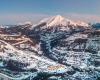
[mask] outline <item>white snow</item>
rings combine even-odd
[[[86,39],[88,36],[88,34],[85,34],[77,33],[72,35],[66,39],[64,40],[69,41],[74,41],[74,40],[79,38]]]
[[[9,50],[5,50],[5,52],[0,52],[0,56],[4,58],[4,59],[8,59],[9,60],[10,59],[15,60],[21,62],[27,63],[31,64],[26,67],[23,67],[23,69],[28,69],[35,68],[41,71],[45,65],[46,68],[45,69],[48,71],[47,72],[53,72],[51,73],[56,72],[51,70],[52,71],[50,71],[47,69],[46,69],[48,66],[56,66],[59,64],[51,60],[41,57],[34,55],[33,52],[29,52],[27,51],[25,52],[24,50],[24,52],[15,48],[11,45],[4,41],[0,40],[0,42],[1,42],[7,45],[4,46]],[[60,72],[59,71],[65,72],[66,68],[64,67],[62,68],[60,70],[60,68],[56,70],[56,71]],[[13,56],[11,58],[9,55],[10,52]]]
[[[61,15],[57,15],[52,17],[46,18],[40,21],[37,25],[44,23],[46,23],[46,25],[42,27],[44,28],[48,28],[53,27],[60,26],[60,27],[62,30],[67,28],[68,29],[70,28],[67,26],[71,25],[74,29],[75,28],[78,26],[83,26],[85,28],[90,26],[87,24],[87,23],[79,21],[77,22],[73,21],[69,19],[67,19],[63,17]],[[64,29],[61,28],[62,26],[63,28]],[[36,26],[36,25],[35,24],[35,26]]]

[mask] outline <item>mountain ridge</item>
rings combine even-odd
[[[56,27],[61,28],[61,30],[68,30],[66,31],[73,29],[78,29],[82,28],[85,29],[89,28],[89,24],[84,22],[78,21],[76,22],[69,19],[67,19],[64,17],[60,15],[55,15],[57,16],[49,17],[50,18],[45,18],[42,20],[37,24],[33,26],[33,28],[38,26],[39,27],[43,29],[53,28]]]

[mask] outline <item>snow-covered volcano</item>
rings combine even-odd
[[[80,21],[76,22],[65,18],[60,15],[57,15],[52,17],[46,18],[42,20],[36,25],[34,26],[38,26],[43,28],[43,29],[47,28],[58,27],[59,26],[61,28],[65,29],[66,28],[67,28],[67,30],[71,28],[76,29],[76,28],[80,28],[80,27],[85,29],[85,28],[89,27],[88,23],[82,22]],[[65,28],[64,28],[64,27],[65,27]]]

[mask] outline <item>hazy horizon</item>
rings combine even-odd
[[[76,20],[78,20],[88,22],[100,22],[100,0],[73,0],[75,1],[71,0],[42,0],[44,1],[38,0],[2,0],[0,3],[0,24],[16,24],[22,22],[22,23],[25,22],[30,21],[34,24],[35,24],[42,19],[50,16],[54,16],[59,14],[60,15],[65,17],[69,19]]]

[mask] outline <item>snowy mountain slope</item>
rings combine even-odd
[[[52,73],[56,72],[57,73],[61,73],[59,72],[63,73],[67,71],[68,71],[67,67],[63,65],[57,63],[49,59],[45,58],[45,59],[42,57],[37,56],[32,53],[33,52],[27,52],[29,51],[25,52],[21,50],[19,50],[15,48],[11,45],[4,41],[0,40],[0,44],[1,42],[3,46],[4,45],[3,49],[4,47],[4,51],[0,52],[0,58],[4,60],[9,62],[9,60],[12,60],[13,61],[13,60],[18,62],[20,63],[16,65],[19,65],[21,63],[25,64],[29,64],[22,67],[21,68],[26,70],[35,69],[36,69],[42,72],[45,71],[43,72],[48,72]],[[54,67],[58,66],[59,68],[58,67],[55,71],[53,70],[54,71],[50,70],[47,69],[51,66],[55,66]],[[64,66],[60,68],[59,66]],[[11,62],[13,63],[15,62]]]
[[[36,25],[34,26],[38,26],[44,28],[42,29],[49,28],[53,28],[58,26],[58,27],[62,29],[60,30],[65,30],[63,29],[70,30],[72,28],[73,29],[80,28],[81,27],[85,29],[89,27],[89,25],[87,23],[78,21],[78,22],[73,21],[65,18],[59,15],[55,16],[47,18],[46,18],[42,20]]]
[[[22,51],[15,48],[9,44],[4,41],[0,40],[0,42],[4,43],[5,44],[6,44],[5,48],[6,48],[13,51],[14,52],[18,53],[18,55],[23,56],[21,57],[25,56],[25,52]],[[38,60],[45,62],[47,60],[45,60],[40,57],[33,55],[30,56]],[[53,64],[53,62],[51,62],[47,61],[47,63]],[[29,56],[31,55],[26,54]],[[26,59],[26,61],[27,61],[27,60]]]
[[[10,41],[6,42],[8,41],[2,41],[5,40],[1,35],[0,44],[0,67],[3,67],[3,61],[12,66],[9,67],[13,67],[15,71],[16,69],[16,67],[28,72],[35,69],[35,70],[39,72],[53,73],[61,73],[64,79],[65,80],[72,78],[70,79],[73,80],[77,80],[78,77],[81,80],[88,80],[83,78],[88,77],[89,79],[90,80],[97,80],[92,78],[100,74],[97,73],[100,73],[100,58],[99,60],[100,55],[98,54],[100,51],[100,34],[93,34],[93,35],[89,37],[89,33],[90,34],[92,33],[87,31],[89,30],[87,28],[89,27],[87,23],[81,22],[75,22],[65,18],[59,15],[53,17],[47,18],[43,20],[37,25],[36,25],[33,27],[39,29],[39,31],[35,32],[34,32],[33,28],[31,31],[31,23],[29,22],[23,23],[15,26],[15,28],[5,29],[11,33],[11,35],[7,37],[8,33],[6,33],[6,39]],[[19,32],[23,33],[22,37],[24,37],[23,39],[20,37],[17,39],[18,38],[14,38],[15,34],[19,34],[20,35]],[[86,29],[88,30],[80,31],[74,31],[74,28],[75,29]],[[14,41],[15,39],[15,43],[10,43],[13,38]],[[72,33],[68,32],[66,32],[70,30],[73,30],[73,32]],[[15,29],[14,35],[12,31]],[[35,45],[32,45],[32,43],[35,43]],[[8,69],[8,66],[4,67]],[[13,70],[11,70],[11,72],[12,74]],[[91,71],[94,73],[93,75],[91,72]],[[39,40],[37,38],[41,38]],[[22,40],[23,41],[20,41],[21,38]],[[16,41],[19,40],[18,43]],[[21,72],[20,69],[19,70],[19,72]],[[8,39],[12,38],[11,39],[11,40]],[[37,40],[39,41],[37,42],[36,42]],[[53,29],[54,31],[51,30]],[[4,34],[3,32],[2,35]],[[31,36],[28,35],[33,35]]]

